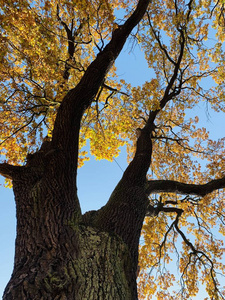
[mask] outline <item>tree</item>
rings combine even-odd
[[[198,292],[197,280],[202,280],[211,299],[225,298],[216,274],[225,272],[221,261],[223,253],[222,242],[213,236],[213,227],[220,226],[220,233],[224,234],[224,212],[223,191],[217,192],[225,187],[223,139],[216,141],[211,140],[204,128],[197,128],[198,118],[192,115],[193,108],[202,100],[217,111],[224,112],[224,91],[223,87],[224,57],[222,42],[224,38],[223,2],[199,1],[156,1],[140,0],[136,3],[132,1],[63,1],[56,5],[54,1],[1,1],[1,8],[1,108],[2,152],[7,160],[0,164],[0,174],[12,181],[17,210],[17,232],[14,271],[5,291],[3,299],[137,299],[137,288],[136,279],[139,274],[139,295],[141,299],[154,293],[154,283],[152,277],[147,275],[152,266],[158,268],[158,285],[162,288],[157,294],[158,299],[170,299],[166,290],[174,279],[171,273],[161,271],[159,265],[169,261],[169,251],[177,252],[180,266],[182,291],[172,299],[189,299]],[[82,149],[89,138],[91,153],[98,159],[105,158],[111,160],[118,154],[120,145],[127,144],[129,164],[106,204],[97,211],[91,211],[82,215],[77,194],[77,167],[82,165],[87,155]],[[117,80],[114,63],[129,36],[139,43],[145,52],[146,59],[154,76],[141,87],[132,87],[123,80]],[[117,7],[124,13],[124,20],[117,24],[114,14]],[[141,248],[138,260],[138,249],[142,226],[145,243]],[[218,39],[212,44],[206,44],[210,33]],[[203,88],[205,78],[211,78],[209,89]],[[205,171],[201,170],[202,159],[205,164]],[[185,120],[185,113],[190,110],[189,118]],[[192,241],[188,236],[189,232],[193,234]]]

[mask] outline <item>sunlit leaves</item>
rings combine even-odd
[[[61,1],[57,12],[57,4],[53,1],[20,1],[14,2],[2,0],[0,12],[1,23],[0,40],[2,52],[0,57],[1,71],[1,93],[0,97],[2,106],[1,121],[5,128],[0,141],[7,159],[12,159],[13,153],[10,144],[14,144],[14,154],[16,147],[20,149],[18,135],[23,136],[27,141],[26,149],[31,148],[32,144],[28,141],[33,139],[39,128],[50,135],[53,127],[55,114],[60,103],[67,91],[78,83],[88,65],[96,55],[96,49],[103,46],[104,40],[110,37],[114,19],[113,10],[119,3],[108,4],[108,1],[101,2],[95,1],[78,1],[74,2]],[[68,48],[68,37],[62,23],[64,22],[71,31],[74,38],[74,52],[73,57],[69,57]],[[65,73],[69,69],[69,79],[65,80]],[[26,154],[25,150],[22,156],[17,156],[19,162]],[[36,135],[37,141],[43,137],[40,135]]]

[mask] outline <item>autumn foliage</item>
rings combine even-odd
[[[142,20],[132,32],[130,38],[134,48],[141,47],[152,76],[140,86],[133,86],[117,73],[115,65],[111,67],[91,104],[86,110],[82,118],[79,142],[79,167],[88,159],[91,153],[96,159],[106,159],[111,161],[119,155],[121,146],[127,145],[128,162],[132,161],[136,147],[138,128],[144,128],[148,122],[154,124],[151,137],[153,145],[151,164],[147,176],[146,190],[149,195],[150,210],[147,214],[142,230],[139,251],[139,265],[140,269],[138,281],[140,299],[170,299],[191,299],[197,295],[200,287],[204,286],[210,299],[224,299],[224,241],[225,229],[224,200],[223,183],[210,190],[203,184],[224,178],[224,138],[214,140],[207,130],[201,126],[201,117],[195,114],[195,107],[209,107],[216,112],[225,113],[224,91],[225,57],[224,46],[225,32],[224,2],[220,0],[214,2],[209,0],[193,1],[172,0],[160,1],[152,0]],[[35,152],[44,140],[51,140],[57,111],[65,95],[78,84],[96,55],[102,52],[114,33],[133,12],[137,1],[131,0],[118,1],[98,0],[57,1],[0,0],[0,121],[0,149],[3,160],[13,164],[23,164],[26,160],[27,154]],[[169,180],[178,182],[176,188],[164,187],[164,182]],[[150,189],[153,180],[162,180],[160,188]],[[189,184],[190,190],[185,190],[179,183]],[[90,142],[90,153],[87,152],[86,142]],[[200,189],[194,190],[191,185],[197,185]]]

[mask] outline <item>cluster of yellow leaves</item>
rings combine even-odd
[[[0,150],[8,161],[16,163],[23,161],[27,151],[32,151],[38,146],[44,135],[51,135],[57,110],[64,95],[79,82],[87,67],[96,55],[96,45],[101,48],[106,40],[110,38],[114,21],[114,10],[119,4],[119,0],[109,4],[109,0],[99,1],[91,1],[87,0],[77,1],[62,1],[57,5],[55,1],[48,0],[44,1],[22,1],[0,1],[0,19],[1,23],[0,36],[0,45],[1,49],[0,60],[0,111],[1,127]],[[68,56],[68,38],[63,23],[70,29],[74,37],[75,52],[72,59]],[[65,67],[69,67],[69,80],[64,79]]]

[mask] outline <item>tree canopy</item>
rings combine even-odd
[[[125,0],[93,0],[66,1],[40,0],[32,1],[28,0],[6,1],[0,0],[0,127],[1,131],[0,150],[4,160],[0,168],[0,173],[11,180],[8,164],[22,165],[29,161],[29,155],[36,152],[46,140],[66,150],[70,141],[76,138],[72,123],[72,113],[68,112],[68,125],[61,118],[64,100],[84,83],[91,96],[87,93],[83,99],[84,109],[79,130],[79,149],[78,164],[80,168],[91,154],[97,159],[112,160],[119,155],[121,146],[126,145],[129,165],[149,149],[143,142],[150,135],[152,143],[151,163],[146,161],[147,180],[145,184],[145,192],[149,200],[149,207],[142,230],[141,244],[139,248],[139,299],[154,295],[158,299],[189,299],[197,295],[201,284],[205,287],[210,299],[225,299],[224,278],[224,248],[223,244],[225,232],[224,197],[225,178],[224,169],[224,138],[213,140],[205,128],[201,126],[201,119],[193,111],[202,104],[216,112],[225,113],[224,75],[225,71],[225,50],[224,46],[225,32],[224,1],[202,0],[198,1],[168,0],[164,1],[152,0],[144,11],[142,21],[135,19],[136,6],[145,1]],[[128,36],[133,48],[140,47],[145,54],[145,58],[152,75],[142,86],[131,86],[117,71],[114,62]],[[169,266],[178,262],[179,281]],[[104,68],[104,59],[110,60],[100,80],[97,74]],[[172,290],[175,282],[181,286],[179,292]],[[90,154],[85,146],[88,140],[90,144]],[[74,141],[73,149],[75,158],[77,146]],[[144,152],[137,153],[138,146]],[[126,38],[122,41],[122,33]]]

